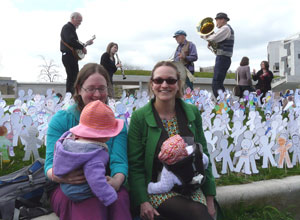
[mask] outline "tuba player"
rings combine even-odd
[[[218,94],[218,90],[226,91],[223,84],[228,70],[231,64],[231,58],[233,53],[234,39],[234,32],[231,26],[226,23],[230,20],[226,13],[219,12],[216,16],[215,21],[216,19],[216,25],[219,29],[217,32],[207,36],[201,36],[206,40],[217,44],[216,60],[215,61],[214,74],[212,82],[212,88],[214,96],[217,98]]]

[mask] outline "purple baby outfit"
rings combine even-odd
[[[113,187],[107,183],[106,176],[105,178],[106,166],[109,159],[109,155],[105,148],[99,144],[93,143],[78,142],[68,137],[70,133],[69,131],[64,133],[61,138],[57,141],[55,150],[54,154],[53,169],[54,175],[61,177],[67,174],[72,171],[82,167],[84,172],[85,177],[89,186],[96,197],[106,206],[110,205],[117,200],[117,194]]]

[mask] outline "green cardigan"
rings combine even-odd
[[[133,208],[144,202],[149,201],[147,191],[147,186],[152,177],[152,170],[155,152],[158,141],[161,135],[161,129],[157,126],[152,109],[151,101],[143,107],[133,112],[130,122],[128,137],[128,151],[129,173],[129,177],[128,177],[131,200]],[[200,113],[196,106],[188,104],[181,100],[181,104],[187,118],[190,131],[194,134],[195,141],[202,144],[204,153],[209,156],[202,126],[202,121]],[[203,193],[206,195],[216,196],[216,188],[214,178],[211,169],[211,164],[210,164],[206,170],[206,180],[202,187]]]

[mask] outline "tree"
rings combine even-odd
[[[51,59],[47,61],[45,57],[41,55],[40,56],[43,61],[43,64],[38,66],[41,68],[39,76],[40,79],[49,82],[53,82],[58,81],[61,76],[56,68],[60,67],[53,62],[55,61]]]

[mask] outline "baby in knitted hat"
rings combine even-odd
[[[87,183],[83,184],[69,184],[61,183],[61,189],[66,196],[73,201],[77,202],[95,196],[106,206],[108,206],[117,200],[117,193],[111,185],[107,183],[106,176],[106,167],[109,160],[108,147],[105,143],[112,137],[117,136],[121,131],[123,129],[124,121],[120,119],[115,119],[114,113],[112,111],[107,105],[98,100],[86,105],[82,111],[80,116],[80,120],[79,124],[63,134],[61,138],[57,142],[55,147],[53,165],[53,174],[59,177],[62,177],[70,172],[80,168],[83,169]]]
[[[161,150],[158,156],[159,159],[163,164],[172,165],[182,160],[192,153],[193,153],[193,146],[188,146],[180,135],[175,135],[165,140],[162,145]],[[180,186],[182,183],[178,177],[164,166],[161,173],[160,179],[157,183],[149,182],[147,190],[149,194],[159,194],[168,192],[176,185]],[[204,169],[208,168],[208,157],[203,152],[203,159],[202,157]],[[203,176],[199,179],[199,175],[193,178],[192,183],[201,183]]]

